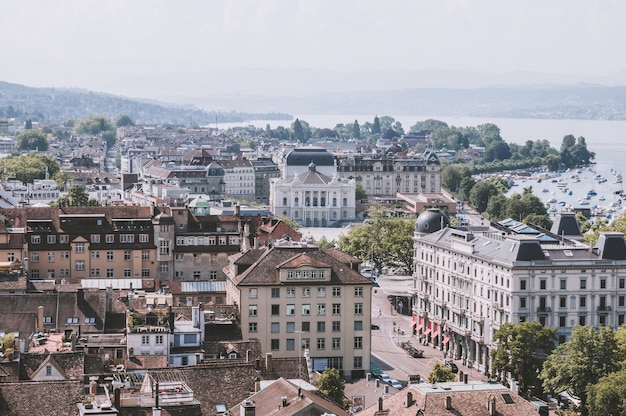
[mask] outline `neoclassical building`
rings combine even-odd
[[[623,233],[609,232],[602,233],[595,248],[550,233],[508,234],[502,230],[481,232],[451,228],[447,218],[440,211],[428,210],[417,218],[414,239],[414,277],[415,281],[414,314],[415,335],[425,344],[429,344],[447,352],[449,357],[487,372],[490,368],[490,350],[495,348],[494,333],[506,322],[517,324],[526,321],[537,321],[556,330],[558,342],[562,343],[568,340],[573,328],[578,325],[618,327],[626,321],[626,246]],[[569,219],[575,214],[564,214],[557,221]]]
[[[270,183],[270,209],[276,215],[284,215],[305,226],[324,227],[355,220],[356,206],[356,183],[354,179],[341,179],[336,173],[333,156],[324,149],[316,148],[297,148],[288,154],[285,159],[282,178],[272,179]]]

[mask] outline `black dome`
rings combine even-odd
[[[419,233],[423,233],[428,234],[442,229],[449,226],[450,224],[449,218],[439,209],[435,208],[429,208],[418,216],[415,227],[415,231]]]
[[[317,166],[334,166],[334,158],[332,154],[321,148],[309,147],[311,148],[296,148],[289,153],[286,158],[286,166],[309,166],[310,163],[314,163]]]

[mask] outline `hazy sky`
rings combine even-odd
[[[116,80],[155,74],[197,73],[207,69],[264,68],[306,68],[349,72],[369,70],[420,69],[468,69],[498,73],[518,70],[581,75],[605,75],[626,69],[626,1],[616,0],[262,0],[0,0],[0,36],[1,40],[0,80],[32,86],[80,87],[101,91],[114,85]]]

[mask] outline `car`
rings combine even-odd
[[[445,361],[444,365],[451,370],[452,373],[458,373],[459,370],[457,365],[454,362],[450,361]]]
[[[373,287],[380,287],[380,285],[375,281],[373,281],[372,284]]]
[[[381,381],[386,382],[384,383],[388,383],[392,380],[391,379],[387,374],[383,373],[381,373],[379,377]]]
[[[390,379],[390,380],[388,384],[392,386],[394,388],[399,389],[399,390],[403,388],[403,386],[399,381],[394,379]]]
[[[379,325],[373,324],[371,324],[371,330],[378,330],[380,329]]]

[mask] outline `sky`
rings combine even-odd
[[[0,37],[3,41],[0,63],[0,81],[38,87],[75,87],[132,96],[140,93],[157,98],[171,81],[170,94],[180,79],[206,80],[208,90],[216,73],[244,77],[260,68],[283,71],[284,81],[306,83],[304,79],[292,79],[294,69],[350,74],[418,70],[469,70],[495,74],[522,71],[601,78],[626,69],[626,1],[618,0],[234,0],[0,0]],[[233,84],[228,85],[231,92],[241,93]],[[249,88],[253,80],[241,88]]]

